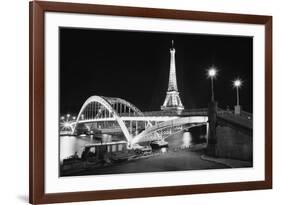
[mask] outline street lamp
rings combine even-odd
[[[213,66],[207,70],[207,75],[211,80],[211,101],[208,106],[208,128],[207,147],[207,153],[211,155],[215,155],[216,153],[217,136],[216,135],[216,127],[217,121],[216,123],[217,109],[217,102],[215,102],[214,95],[214,78],[216,77],[217,73],[217,71],[215,67]]]
[[[236,88],[237,100],[237,105],[235,107],[235,114],[240,114],[240,110],[241,110],[239,103],[239,89],[242,85],[242,81],[238,78],[237,79],[233,81],[233,87]]]
[[[217,75],[217,71],[215,67],[211,67],[208,71],[208,76],[211,80],[211,85],[212,99],[211,97],[212,101],[214,101],[214,89],[213,80],[216,76]]]
[[[233,85],[235,89],[236,87],[236,92],[237,90],[236,94],[237,92],[237,106],[239,106],[239,89],[242,85],[242,81],[239,79],[237,79],[233,81]]]

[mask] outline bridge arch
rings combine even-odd
[[[135,144],[141,141],[144,137],[153,133],[157,133],[157,131],[171,127],[175,126],[179,126],[185,124],[207,124],[208,122],[208,117],[206,116],[188,116],[190,117],[186,117],[176,118],[171,120],[165,121],[159,124],[157,124],[148,128],[142,132],[138,135],[133,138],[132,143],[133,144]]]
[[[87,107],[90,104],[94,102],[96,102],[102,105],[110,114],[116,120],[120,127],[129,144],[131,144],[132,140],[132,137],[129,132],[125,124],[121,118],[120,117],[118,113],[113,107],[113,106],[115,103],[119,103],[123,104],[127,106],[140,115],[142,114],[141,111],[132,104],[120,98],[114,98],[99,96],[91,96],[86,100],[82,106],[76,119],[76,122],[74,126],[73,133],[74,133],[79,122],[81,118],[81,116],[83,112]]]
[[[136,106],[129,102],[123,99],[119,98],[113,98],[111,97],[106,99],[111,103],[109,104],[120,103],[127,106],[128,107],[130,107],[133,111],[139,115],[143,115],[143,114]]]

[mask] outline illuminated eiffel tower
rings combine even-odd
[[[180,111],[184,109],[184,107],[182,104],[179,94],[177,86],[176,74],[175,57],[175,53],[174,42],[172,39],[172,47],[170,50],[170,65],[169,82],[165,100],[163,105],[161,106],[161,110],[171,110]]]

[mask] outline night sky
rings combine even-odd
[[[175,41],[177,81],[181,99],[185,108],[206,108],[210,99],[210,79],[207,79],[206,70],[213,65],[218,68],[218,75],[215,81],[215,98],[218,102],[219,107],[224,108],[228,105],[232,110],[236,100],[236,93],[232,86],[232,82],[237,76],[243,80],[243,85],[240,91],[240,103],[245,111],[252,112],[253,96],[252,97],[253,72],[252,53],[253,45],[251,37],[241,37],[191,34],[138,32],[126,31],[67,28],[60,28],[59,34],[60,42],[60,114],[68,113],[77,114],[85,100],[92,95],[97,95],[122,98],[134,104],[142,111],[157,111],[164,102],[168,85],[171,39]]]

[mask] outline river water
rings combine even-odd
[[[77,153],[80,158],[81,156],[84,146],[88,144],[99,143],[104,142],[118,141],[123,140],[122,137],[115,135],[117,136],[114,136],[106,134],[98,134],[100,135],[95,135],[95,137],[93,137],[93,135],[69,136],[60,136],[60,162],[74,154]]]
[[[60,162],[74,154],[77,153],[80,158],[82,153],[85,145],[95,143],[101,143],[101,138],[103,142],[107,142],[124,140],[126,139],[122,135],[118,135],[100,134],[99,135],[95,135],[95,137],[87,135],[81,136],[60,136]],[[193,144],[205,142],[206,136],[206,131],[201,129],[194,129],[196,130],[191,130],[187,132],[182,131],[170,136],[165,139],[169,144],[169,149],[173,148],[184,147],[188,147]]]

